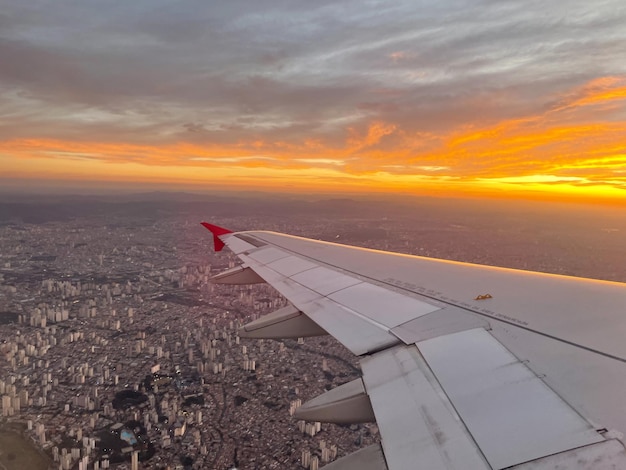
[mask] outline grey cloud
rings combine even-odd
[[[59,0],[52,9],[47,2],[9,0],[0,17],[0,39],[0,90],[27,95],[21,115],[14,113],[10,128],[28,125],[37,136],[43,132],[38,124],[56,122],[57,135],[73,135],[83,130],[114,138],[124,134],[145,142],[184,138],[215,142],[236,142],[253,136],[295,142],[311,137],[325,138],[331,145],[340,145],[349,126],[364,131],[370,119],[378,119],[397,124],[408,132],[450,130],[479,116],[485,123],[549,109],[556,94],[600,75],[625,73],[626,65],[625,9],[619,0],[589,3],[575,0],[556,3],[505,1],[336,2],[232,1],[227,2],[143,0],[105,4],[94,0]],[[400,61],[389,57],[394,51],[407,53]],[[101,116],[88,123],[82,117],[85,113]],[[183,124],[192,123],[197,132],[188,132]],[[0,113],[10,106],[0,98]]]

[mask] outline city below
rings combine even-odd
[[[265,213],[247,209],[241,200],[233,202],[230,213],[206,201],[206,211],[199,210],[201,200],[162,204],[158,201],[83,201],[75,212],[57,210],[68,201],[0,203],[0,460],[0,469],[261,469],[318,468],[380,439],[375,423],[346,426],[298,421],[292,414],[301,403],[361,375],[357,359],[330,336],[292,340],[243,340],[237,333],[241,326],[288,303],[268,285],[230,286],[211,284],[208,278],[236,264],[235,257],[226,250],[214,254],[211,235],[198,224],[205,219],[236,230],[263,229],[398,252],[626,282],[621,234],[626,228],[626,221],[598,215],[593,220],[577,217],[577,209],[567,208],[553,216],[548,209],[516,215],[499,206],[488,210],[424,202],[407,213],[406,205],[344,200],[314,205],[300,201],[272,202]]]

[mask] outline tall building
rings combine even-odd
[[[309,450],[303,450],[301,456],[301,463],[304,468],[308,468],[310,464],[311,456],[311,454]]]
[[[138,470],[138,451],[133,451],[131,455],[131,470]]]

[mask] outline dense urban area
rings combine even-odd
[[[588,207],[469,203],[463,206],[454,201],[389,202],[347,199],[317,202],[294,200],[197,200],[192,197],[155,195],[146,198],[102,200],[9,201],[0,205],[0,469],[261,469],[318,468],[379,439],[376,424],[343,426],[299,421],[292,416],[298,405],[359,375],[358,359],[329,336],[281,341],[242,339],[237,334],[239,327],[288,303],[268,285],[226,286],[209,283],[210,277],[238,263],[227,250],[214,254],[211,235],[198,224],[205,219],[236,230],[263,229],[392,251],[478,263],[621,281],[626,281],[625,217],[616,218],[613,210]]]

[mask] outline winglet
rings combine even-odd
[[[205,222],[200,223],[206,228],[213,234],[214,244],[214,248],[216,252],[221,251],[225,245],[223,241],[219,237],[226,234],[233,233],[233,232],[227,229]]]

